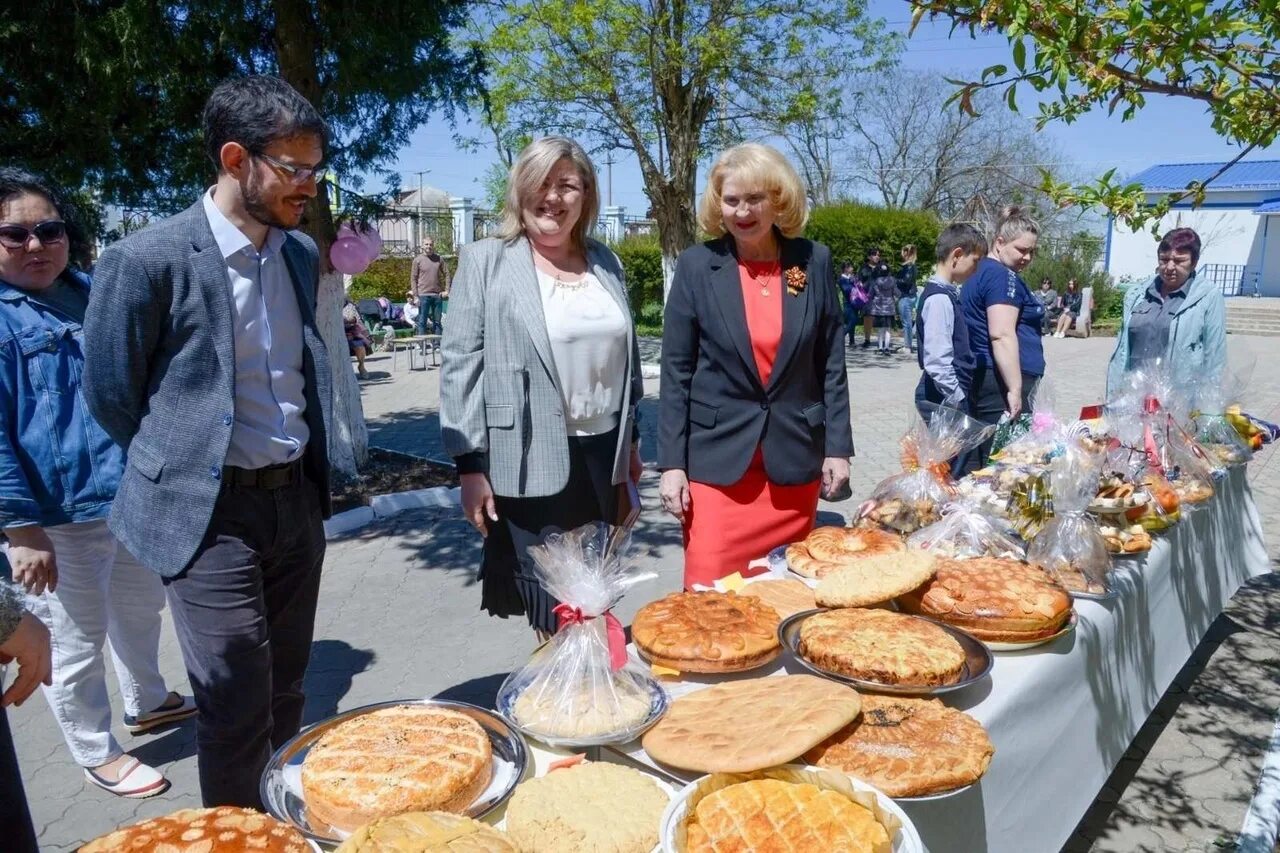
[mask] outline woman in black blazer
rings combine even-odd
[[[841,313],[829,249],[799,237],[808,216],[804,187],[794,169],[776,149],[758,144],[744,144],[725,151],[712,169],[699,211],[700,227],[717,238],[686,250],[679,258],[665,311],[658,452],[663,504],[685,527],[685,588],[740,571],[773,548],[802,538],[813,528],[820,486],[829,495],[847,485],[852,444]]]

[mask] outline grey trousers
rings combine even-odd
[[[300,728],[305,700],[302,686],[310,652],[325,543],[317,488],[304,477],[301,483],[272,490],[227,485],[217,501],[211,523],[191,565],[166,585],[177,634],[199,712],[196,723],[198,771],[204,806],[231,805],[262,809],[258,782],[272,752],[296,734]]]

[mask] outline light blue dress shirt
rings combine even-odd
[[[212,188],[204,195],[203,204],[215,241],[226,263],[233,315],[235,367],[234,388],[234,423],[225,464],[252,469],[293,461],[301,456],[310,435],[304,418],[305,400],[302,321],[293,282],[282,250],[287,236],[281,229],[271,228],[261,252],[214,204]]]

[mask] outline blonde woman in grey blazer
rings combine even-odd
[[[484,537],[481,607],[497,616],[526,614],[535,630],[550,635],[555,629],[554,601],[538,583],[527,551],[550,533],[617,516],[619,485],[639,479],[640,467],[635,409],[643,394],[638,350],[620,263],[609,248],[587,237],[600,205],[594,168],[582,148],[571,140],[551,136],[529,144],[512,168],[500,235],[465,246],[460,253],[442,345],[441,424],[445,449],[456,461],[461,479],[464,514]]]

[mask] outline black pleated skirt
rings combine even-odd
[[[601,435],[569,438],[570,473],[566,487],[556,495],[530,498],[495,496],[498,522],[491,523],[489,535],[485,540],[480,576],[482,609],[490,614],[504,618],[515,615],[526,615],[532,627],[552,634],[557,629],[553,609],[559,603],[538,583],[529,549],[542,543],[547,535],[615,517],[617,494],[612,478],[618,435],[617,428]]]

